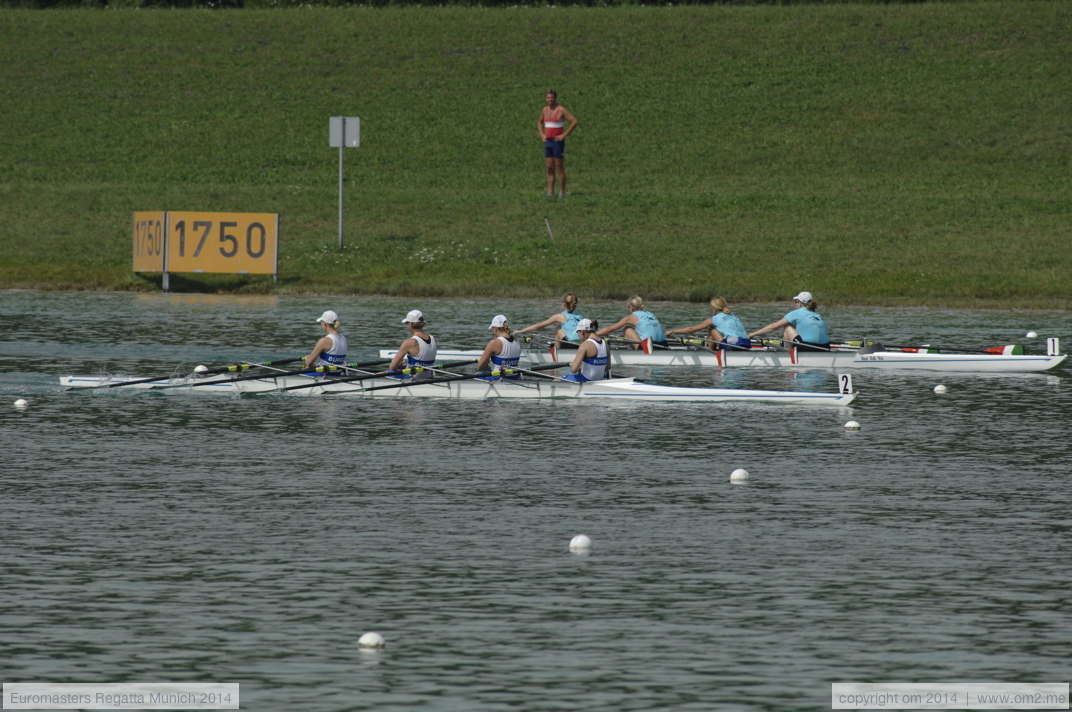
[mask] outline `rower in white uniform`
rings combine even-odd
[[[596,335],[598,328],[598,321],[585,318],[580,320],[577,326],[577,331],[582,341],[570,366],[571,373],[563,376],[563,380],[581,382],[597,380],[601,380],[608,377],[609,358],[606,340]]]
[[[401,343],[389,366],[390,370],[398,370],[402,368],[404,361],[407,368],[429,368],[433,366],[437,355],[437,346],[435,338],[425,332],[425,318],[422,312],[416,309],[410,311],[402,321],[410,331],[410,336]],[[432,376],[431,370],[416,375],[422,380]],[[415,377],[412,373],[393,377],[410,378]]]
[[[505,369],[514,369],[518,367],[522,351],[520,341],[513,336],[512,330],[506,316],[501,314],[494,317],[488,329],[493,332],[494,336],[487,344],[476,366],[478,371],[488,370],[490,365],[492,370],[501,371]],[[484,380],[499,380],[503,378],[510,380],[517,380],[521,375],[516,373],[506,376],[491,376]]]
[[[321,366],[333,366],[341,368],[345,363],[348,347],[347,339],[340,331],[340,321],[337,313],[332,310],[327,310],[316,320],[325,335],[318,341],[311,352],[304,357],[306,369]]]

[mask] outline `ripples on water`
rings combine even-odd
[[[830,681],[1067,681],[1070,459],[1067,374],[998,377],[942,376],[950,393],[935,396],[936,375],[853,374],[862,396],[852,409],[695,404],[499,403],[202,397],[60,392],[54,380],[65,371],[155,374],[199,362],[296,356],[312,342],[320,301],[8,294],[0,304],[0,396],[31,398],[29,410],[0,409],[2,562],[0,670],[7,681],[240,681],[245,710],[591,710],[830,709]],[[638,374],[656,382],[834,391],[833,373],[665,371]],[[389,345],[404,335],[386,324],[408,302],[355,300],[349,311],[378,309],[382,316],[348,332],[365,347]],[[961,339],[997,339],[1022,327],[1023,316],[1003,315],[982,337],[962,325],[982,318],[943,311],[933,320]],[[840,320],[903,334],[922,318],[872,310],[846,310]],[[448,338],[461,341],[498,306],[472,301],[442,326]],[[366,630],[380,630],[389,646],[378,654],[356,650],[356,638]],[[1069,317],[1048,314],[1027,326],[1068,334]],[[587,557],[567,553],[568,540],[583,531],[595,541]],[[728,472],[743,465],[753,474],[749,485],[729,485]],[[693,305],[663,305],[684,323],[693,322]],[[35,365],[41,351],[57,355],[58,367]],[[33,309],[59,330],[24,318]],[[843,430],[849,418],[863,423],[859,433]]]

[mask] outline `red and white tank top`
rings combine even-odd
[[[544,107],[542,117],[545,130],[545,137],[550,138],[562,135],[565,123],[563,120],[563,108],[560,104],[552,110],[550,107]]]

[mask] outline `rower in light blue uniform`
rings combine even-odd
[[[521,355],[521,344],[514,336],[506,316],[501,314],[494,317],[488,329],[493,332],[495,337],[487,345],[476,365],[477,371],[484,371],[489,369],[489,365],[493,366],[492,370],[499,371],[518,368]],[[504,376],[488,376],[481,380],[516,380],[520,378],[519,372]]]
[[[345,365],[348,348],[347,338],[339,331],[340,325],[338,314],[332,310],[327,310],[318,318],[317,322],[325,334],[317,343],[309,354],[305,356],[305,367],[309,368],[325,366],[330,366],[339,368]],[[341,371],[336,371],[337,376]]]
[[[633,316],[637,318],[636,331],[640,340],[651,338],[652,342],[666,344],[666,339],[662,326],[658,320],[652,312],[645,310],[633,311]]]
[[[571,373],[563,376],[563,380],[581,382],[601,380],[608,377],[609,357],[606,340],[600,338],[597,334],[598,322],[587,319],[581,319],[576,329],[583,339],[570,366]]]
[[[411,336],[403,341],[389,366],[390,370],[401,370],[404,360],[408,368],[429,368],[433,366],[437,355],[437,346],[435,338],[424,332],[425,318],[422,312],[418,310],[411,310],[401,322],[409,328]],[[417,375],[409,374],[399,374],[391,377],[397,378],[423,380],[431,377],[432,371],[426,371]]]
[[[781,319],[753,332],[748,336],[752,337],[784,327],[783,342],[788,346],[796,347],[798,351],[830,351],[830,341],[825,323],[822,317],[817,311],[817,305],[809,291],[802,291],[792,299],[797,307]]]
[[[561,329],[566,340],[573,343],[579,343],[581,338],[577,330],[577,326],[584,317],[580,313],[564,311],[560,313],[564,318]]]
[[[513,332],[517,336],[531,331],[535,331],[555,324],[559,325],[554,337],[559,348],[574,348],[576,344],[580,342],[580,338],[576,330],[577,323],[584,318],[577,310],[578,298],[574,293],[567,293],[562,300],[563,311],[557,313],[538,323],[524,327]]]
[[[660,323],[653,313],[646,310],[643,300],[640,296],[634,296],[626,303],[630,313],[613,325],[599,329],[597,335],[602,336],[610,334],[622,328],[625,339],[634,342],[632,346],[635,350],[640,348],[640,342],[650,338],[653,344],[666,347],[666,337]]]
[[[666,335],[693,333],[704,329],[708,329],[708,340],[713,348],[732,350],[739,349],[745,350],[750,349],[751,343],[748,333],[740,319],[730,311],[725,297],[718,296],[711,299],[710,304],[712,312],[712,316],[695,325],[667,330]]]

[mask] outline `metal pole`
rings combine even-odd
[[[169,270],[168,257],[169,241],[168,237],[170,228],[169,212],[165,211],[163,215],[163,232],[162,239],[163,261],[162,290],[165,292],[169,291]]]
[[[343,156],[344,152],[344,142],[340,142],[339,151],[339,193],[338,216],[338,235],[339,251],[343,249],[344,242],[343,237],[343,197],[344,175],[344,160]],[[345,118],[342,121],[342,135],[345,136]]]

